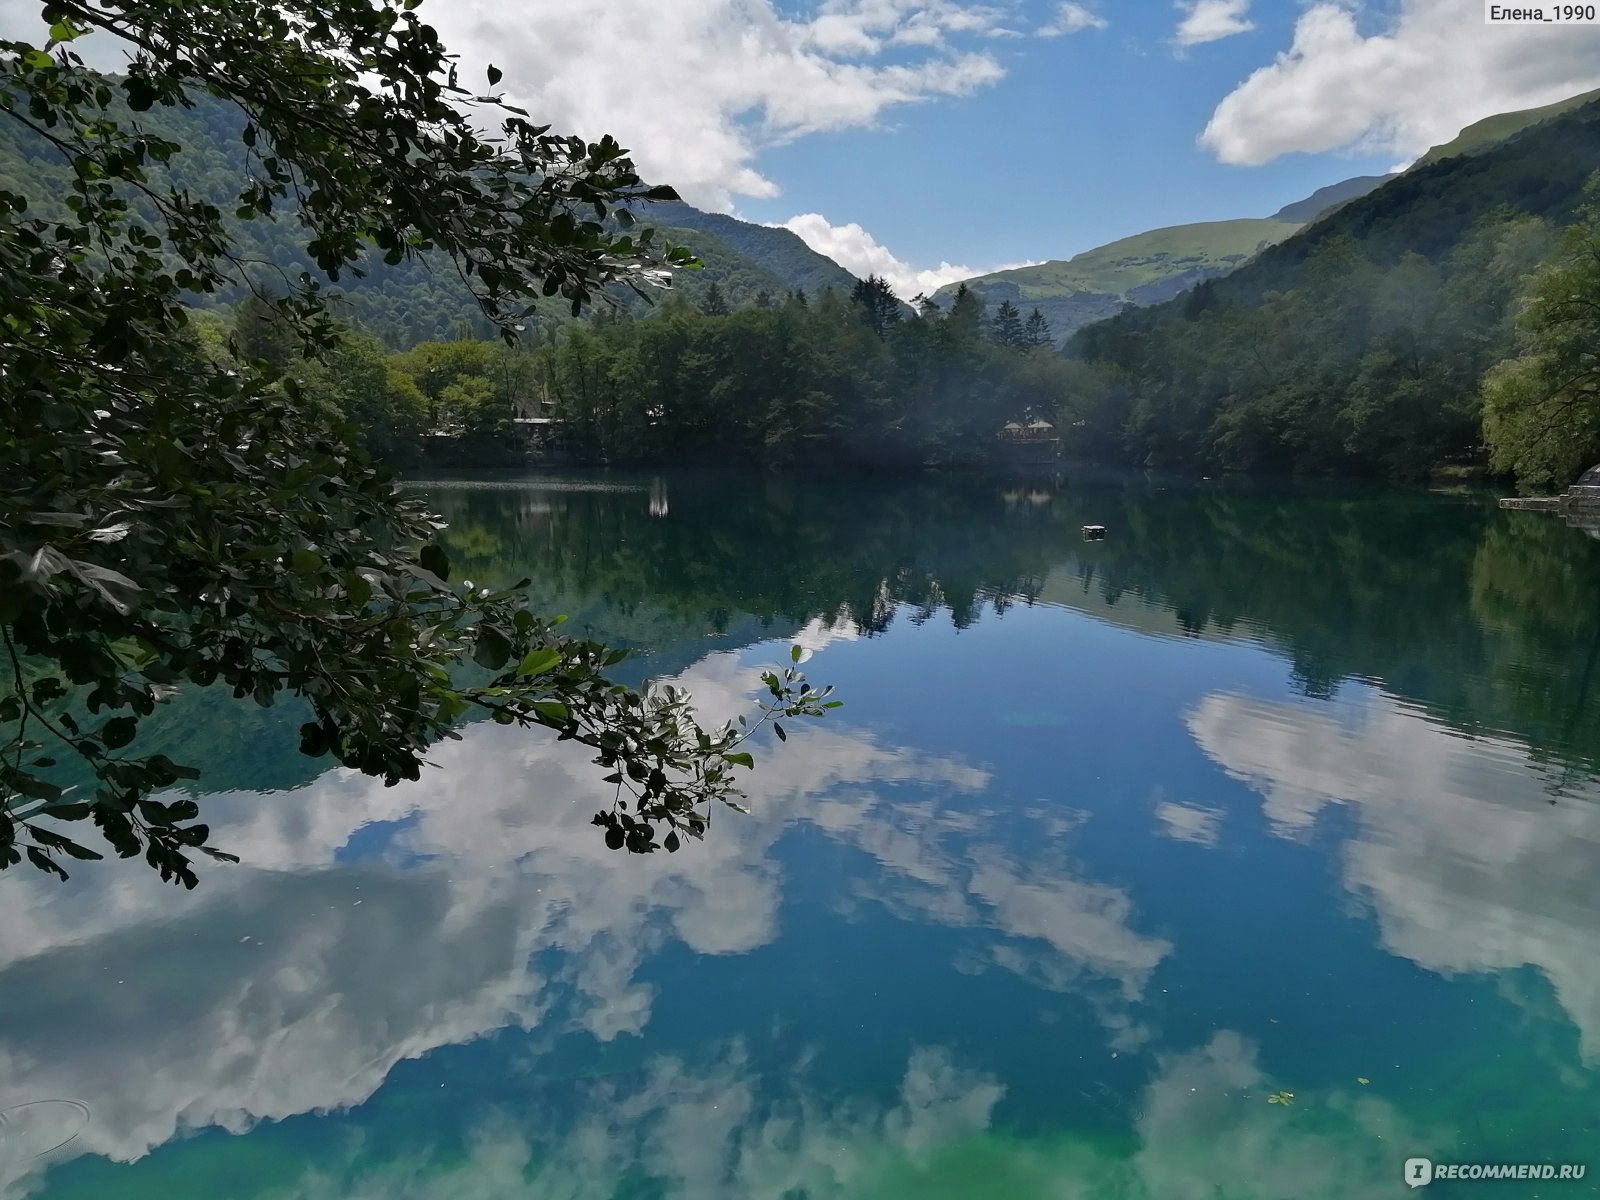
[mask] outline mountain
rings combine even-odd
[[[1268,218],[1202,223],[1148,231],[1082,253],[1069,260],[1051,262],[994,273],[965,281],[967,287],[978,293],[991,310],[1009,299],[1026,313],[1037,307],[1060,339],[1082,326],[1115,314],[1126,304],[1147,305],[1167,300],[1199,282],[1234,269],[1262,249],[1294,233],[1301,226]],[[951,300],[961,284],[942,287],[935,298],[943,303]]]
[[[701,238],[713,239],[722,246],[780,280],[785,291],[801,290],[812,296],[830,287],[848,294],[858,282],[855,276],[829,258],[811,249],[799,236],[787,229],[753,224],[723,214],[705,213],[682,202],[654,205],[648,212],[651,221],[689,231]],[[697,249],[700,244],[694,237],[685,236],[683,243]]]
[[[1380,475],[1420,480],[1439,468],[1473,470],[1483,463],[1479,391],[1484,372],[1516,351],[1515,320],[1528,277],[1551,254],[1561,229],[1572,221],[1600,164],[1600,99],[1595,99],[1470,153],[1451,154],[1410,169],[1267,250],[1239,269],[1160,306],[1131,310],[1076,332],[1067,348],[1097,382],[1082,389],[1082,453],[1159,467]]]
[[[1007,299],[1027,312],[1036,307],[1047,317],[1057,338],[1065,339],[1084,326],[1112,317],[1128,305],[1146,307],[1164,302],[1200,283],[1228,274],[1268,247],[1276,245],[1396,179],[1395,175],[1355,177],[1323,188],[1266,218],[1192,224],[1149,231],[1090,250],[1071,258],[982,276],[964,281],[993,308]],[[1495,115],[1468,126],[1452,141],[1429,150],[1408,170],[1410,174],[1448,159],[1480,155],[1523,132],[1578,109],[1600,98],[1600,89],[1537,108]],[[948,305],[959,283],[941,289],[935,298]]]
[[[1008,299],[1026,313],[1037,307],[1044,315],[1058,340],[1083,327],[1114,315],[1128,305],[1143,307],[1167,301],[1197,284],[1232,272],[1263,250],[1295,234],[1308,223],[1381,185],[1389,176],[1367,176],[1332,184],[1268,217],[1197,223],[1153,230],[1109,243],[1073,257],[986,275],[964,281],[992,309]],[[947,304],[961,284],[942,287],[935,298]]]
[[[673,288],[694,303],[715,283],[729,304],[738,308],[765,292],[776,299],[795,289],[853,288],[856,279],[787,230],[766,228],[675,203],[648,205],[638,216],[671,242],[689,247],[703,262],[703,270],[678,273]],[[337,286],[352,320],[396,349],[422,341],[491,336],[493,332],[450,264],[426,257],[390,267],[374,259],[364,279],[345,275]],[[243,115],[237,110],[202,92],[188,109],[154,109],[139,116],[148,129],[183,146],[170,165],[172,181],[226,211],[234,207],[241,179]],[[0,121],[0,188],[27,196],[30,216],[64,216],[63,199],[71,193],[69,172],[52,148],[17,122]],[[265,263],[266,282],[271,286],[279,267],[292,277],[312,266],[304,251],[307,233],[285,214],[278,219],[235,223],[234,230],[243,257]],[[243,297],[243,287],[231,292],[195,298],[201,307],[229,307]],[[571,320],[562,304],[544,305],[539,320],[548,326]],[[625,307],[642,315],[648,306],[624,291],[617,298]]]
[[[1369,193],[1393,178],[1393,173],[1377,176],[1360,176],[1321,188],[1305,199],[1285,206],[1273,215],[1273,219],[1303,225],[1324,217],[1345,204]]]
[[[1537,124],[1571,111],[1600,98],[1600,88],[1544,106],[1494,115],[1467,126],[1452,141],[1430,148],[1409,170],[1414,170],[1452,157],[1479,153]]]

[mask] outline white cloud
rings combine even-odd
[[[1055,18],[1035,32],[1038,37],[1054,37],[1068,35],[1090,29],[1102,29],[1107,27],[1108,21],[1080,3],[1065,0],[1058,5]]]
[[[561,129],[592,137],[608,131],[630,149],[644,176],[675,185],[688,201],[704,207],[729,211],[736,196],[772,197],[779,189],[755,164],[762,149],[811,133],[874,126],[891,107],[968,94],[1002,78],[1003,68],[981,44],[1008,34],[998,7],[955,0],[828,0],[802,17],[781,14],[773,0],[523,0],[512,4],[474,0],[435,0],[423,9],[447,45],[461,56],[463,78],[477,79],[490,61],[503,71],[508,98]],[[890,47],[898,49],[891,61],[881,61]]]
[[[1175,34],[1175,41],[1181,46],[1197,45],[1223,39],[1253,30],[1256,26],[1247,18],[1251,0],[1196,0],[1187,6],[1187,11]]]
[[[636,1070],[572,1086],[556,1102],[533,1089],[514,1109],[473,1105],[474,1129],[464,1148],[423,1127],[400,1153],[376,1154],[358,1138],[293,1161],[263,1163],[262,1200],[476,1200],[539,1195],[581,1197],[614,1195],[621,1180],[650,1181],[651,1193],[672,1200],[736,1200],[905,1194],[1036,1196],[1080,1200],[1109,1195],[1211,1200],[1218,1178],[1239,1182],[1234,1195],[1255,1198],[1294,1196],[1314,1200],[1373,1200],[1394,1195],[1398,1148],[1451,1144],[1449,1129],[1422,1126],[1364,1087],[1295,1085],[1301,1097],[1292,1109],[1262,1102],[1286,1083],[1264,1068],[1258,1046],[1225,1029],[1189,1052],[1162,1055],[1144,1089],[1121,1097],[1093,1077],[1092,1067],[1061,1082],[1068,1096],[1098,1087],[1108,1114],[1131,1119],[1128,1138],[1109,1138],[1100,1130],[1064,1129],[1046,1136],[1023,1136],[995,1119],[1007,1086],[993,1071],[941,1046],[912,1047],[897,1089],[845,1095],[822,1084],[806,1059],[769,1061],[737,1040],[706,1045],[692,1057],[658,1053]]]
[[[670,943],[707,955],[746,954],[777,936],[786,875],[772,848],[798,821],[882,864],[844,901],[880,905],[906,919],[982,932],[983,967],[1013,971],[1043,987],[1082,994],[1125,1049],[1149,1036],[1129,1013],[1172,944],[1137,929],[1138,913],[1126,890],[1085,879],[1067,849],[1076,818],[1052,805],[1014,815],[1038,824],[1026,853],[1012,854],[979,836],[1003,817],[980,799],[992,780],[982,767],[885,743],[860,729],[823,723],[766,747],[750,789],[751,816],[718,818],[708,840],[640,864],[608,852],[587,820],[606,795],[582,749],[483,723],[433,751],[441,769],[402,789],[338,769],[291,793],[208,795],[204,804],[219,843],[243,857],[242,866],[208,872],[204,889],[175,896],[149,872],[85,871],[70,890],[27,875],[0,935],[0,991],[11,1019],[0,1033],[0,1106],[47,1097],[87,1097],[95,1118],[66,1152],[129,1161],[186,1132],[214,1126],[240,1133],[261,1120],[359,1105],[381,1086],[395,1064],[508,1027],[548,1032],[553,1014],[604,1041],[646,1028],[657,997],[639,968]],[[985,1085],[963,1102],[931,1103],[930,1093],[969,1091],[938,1058],[914,1057],[906,1086],[912,1110],[891,1122],[916,1148],[982,1125],[997,1094]],[[680,676],[708,720],[746,709],[764,653],[713,653]],[[393,831],[356,866],[341,855],[359,830],[389,825]],[[802,635],[821,644],[846,633],[817,623]],[[925,1075],[961,1087],[927,1087]],[[783,1194],[730,1188],[725,1195]]]
[[[1450,140],[1463,126],[1497,113],[1547,104],[1600,85],[1600,26],[1565,26],[1557,28],[1489,26],[1475,13],[1465,14],[1460,0],[1401,0],[1398,12],[1381,32],[1363,33],[1356,11],[1341,3],[1316,2],[1298,19],[1291,47],[1251,75],[1218,105],[1200,140],[1224,162],[1254,166],[1291,152],[1317,153],[1346,147],[1413,158],[1433,145]]]
[[[875,126],[892,107],[969,94],[1002,79],[1005,70],[981,44],[1017,34],[1004,23],[1011,6],[960,0],[822,0],[805,15],[782,14],[774,0],[432,0],[420,10],[459,62],[463,81],[481,81],[490,62],[503,70],[506,96],[561,132],[617,136],[649,180],[674,184],[691,204],[729,212],[736,196],[771,197],[780,189],[754,165],[762,149],[812,133]],[[47,35],[37,4],[0,0],[0,29],[42,42]],[[123,64],[122,42],[98,32],[76,46],[93,65],[115,70]],[[871,62],[891,47],[900,51],[893,62]]]
[[[1490,735],[1469,740],[1401,703],[1375,692],[1365,708],[1341,720],[1331,710],[1304,704],[1278,704],[1232,695],[1208,696],[1187,718],[1200,749],[1263,796],[1263,811],[1280,837],[1308,838],[1324,808],[1343,804],[1357,816],[1357,827],[1343,850],[1345,888],[1373,906],[1386,949],[1440,973],[1512,971],[1527,965],[1541,969],[1578,1029],[1585,1059],[1600,1061],[1600,980],[1592,966],[1600,957],[1593,883],[1600,871],[1600,788],[1584,782],[1554,804],[1528,747]]]
[[[1034,265],[1034,260],[984,267],[973,267],[942,262],[936,268],[917,268],[906,262],[880,243],[858,223],[834,224],[821,214],[805,213],[791,218],[780,226],[795,233],[811,247],[862,279],[875,274],[887,280],[901,298],[909,299],[920,293],[931,295],[943,285],[996,271]]]
[[[1168,837],[1209,847],[1216,847],[1220,839],[1223,814],[1220,810],[1198,806],[1168,801],[1157,804],[1156,815],[1160,825],[1159,831]]]

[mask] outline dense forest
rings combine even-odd
[[[577,461],[642,464],[672,462],[925,466],[987,464],[1003,453],[1002,426],[1055,413],[1066,404],[1083,369],[1053,352],[1048,324],[1004,304],[991,320],[974,294],[963,293],[949,314],[926,302],[909,318],[887,284],[875,278],[860,282],[848,296],[829,288],[819,295],[758,293],[744,308],[734,308],[714,284],[698,304],[676,296],[641,320],[624,308],[603,310],[586,322],[528,334],[514,347],[483,340],[428,341],[398,353],[357,332],[323,362],[302,362],[271,306],[252,297],[240,304],[235,319],[200,313],[195,321],[212,356],[266,362],[295,378],[302,389],[358,426],[375,454],[389,461],[509,462],[531,444]]]
[[[1591,104],[1523,132],[1491,150],[1422,166],[1353,202],[1235,272],[1159,307],[1127,312],[1078,332],[1068,353],[1095,370],[1096,385],[1076,397],[1071,424],[1072,450],[1079,455],[1134,464],[1224,470],[1337,473],[1416,478],[1444,466],[1478,467],[1486,462],[1479,383],[1491,368],[1520,350],[1518,318],[1535,272],[1554,269],[1559,234],[1576,220],[1588,178],[1600,167],[1600,104]]]

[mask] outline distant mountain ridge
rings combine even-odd
[[[1328,215],[1336,209],[1369,193],[1395,177],[1394,173],[1375,176],[1358,176],[1319,189],[1306,199],[1284,206],[1271,219],[1305,225]]]
[[[1127,306],[1145,307],[1162,303],[1203,282],[1226,275],[1263,252],[1396,179],[1451,158],[1478,156],[1521,134],[1600,99],[1600,88],[1544,106],[1494,115],[1464,127],[1457,137],[1428,151],[1403,173],[1351,178],[1320,189],[1304,199],[1284,206],[1269,218],[1200,223],[1153,230],[1089,250],[1072,258],[977,277],[964,282],[992,307],[1008,300],[1026,310],[1037,307],[1049,320],[1058,341],[1095,322],[1115,315]],[[959,284],[942,287],[937,298],[947,303]]]
[[[681,202],[647,205],[637,212],[641,223],[657,228],[662,237],[691,249],[704,262],[702,270],[677,273],[673,290],[695,303],[715,284],[729,306],[741,307],[765,293],[776,300],[799,287],[811,294],[831,286],[848,292],[857,282],[848,271],[812,250],[791,231],[750,224],[725,215],[705,213]],[[365,279],[346,273],[337,286],[354,321],[396,349],[430,340],[492,336],[493,332],[455,272],[431,256],[391,266],[375,260],[367,264]],[[183,146],[170,165],[173,182],[227,211],[234,207],[240,182],[242,114],[214,98],[199,93],[189,109],[155,109],[140,115],[143,125]],[[70,190],[70,172],[49,146],[16,122],[0,122],[0,187],[28,197],[30,216],[57,214]],[[306,232],[285,212],[277,221],[243,221],[234,226],[242,256],[285,269],[291,276],[312,266],[305,253]],[[548,328],[572,319],[561,303],[540,305],[538,320]],[[242,297],[242,287],[231,293],[194,298],[201,307],[226,307]],[[638,314],[648,311],[644,303],[619,288],[617,300]]]
[[[1027,312],[1037,307],[1050,323],[1056,340],[1064,340],[1078,329],[1118,313],[1127,305],[1142,307],[1165,302],[1198,284],[1231,272],[1263,250],[1292,236],[1313,220],[1381,186],[1390,176],[1363,176],[1330,185],[1268,217],[1197,223],[1150,230],[1081,253],[1073,257],[986,275],[964,281],[992,308],[1008,300]],[[960,283],[941,288],[935,298],[948,304]]]
[[[1536,125],[1574,110],[1600,98],[1599,88],[1548,105],[1494,115],[1468,125],[1451,141],[1431,148],[1408,169],[1413,171],[1451,157],[1482,153],[1503,141]]]

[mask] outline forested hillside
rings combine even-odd
[[[813,250],[796,234],[786,229],[744,222],[723,214],[707,213],[682,203],[670,202],[658,205],[651,210],[651,219],[674,229],[683,243],[698,249],[704,239],[710,239],[752,262],[781,281],[784,290],[801,290],[811,295],[832,287],[848,293],[857,283],[855,276],[829,258]]]
[[[638,214],[642,223],[656,228],[658,237],[691,249],[703,263],[701,270],[677,273],[672,285],[693,302],[699,302],[715,283],[720,296],[736,307],[764,296],[778,298],[797,288],[854,287],[855,278],[790,233],[701,212],[683,203],[670,202],[646,207]],[[493,331],[450,264],[426,258],[389,267],[374,255],[363,279],[346,275],[339,284],[347,317],[360,329],[396,350],[422,342],[492,336]],[[190,110],[159,109],[141,115],[151,131],[183,146],[169,165],[174,182],[221,208],[232,204],[246,166],[246,149],[239,138],[245,120],[237,110],[209,97],[197,96]],[[0,187],[27,196],[33,214],[55,217],[69,189],[70,172],[56,150],[14,121],[0,123]],[[244,267],[266,288],[311,267],[287,213],[274,222],[238,221],[232,227]],[[540,313],[539,324],[555,327],[570,319],[561,304],[551,303]],[[230,307],[244,298],[243,287],[203,299],[211,307]],[[614,302],[636,315],[648,310],[648,304],[625,292],[612,296]]]
[[[1129,311],[1078,332],[1068,352],[1097,369],[1096,380],[1075,402],[1073,439],[1080,453],[1144,464],[1223,469],[1363,473],[1415,478],[1443,465],[1476,466],[1484,461],[1478,384],[1487,370],[1515,352],[1518,301],[1582,202],[1585,183],[1600,166],[1600,103],[1591,103],[1538,125],[1478,154],[1450,157],[1409,171],[1264,253],[1243,268],[1159,307]]]

